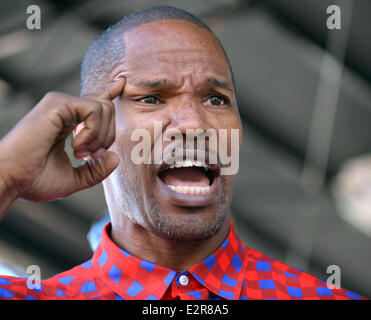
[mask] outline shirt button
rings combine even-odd
[[[179,278],[179,280],[180,284],[184,286],[188,284],[189,282],[189,278],[185,275],[181,275]]]

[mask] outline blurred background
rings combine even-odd
[[[329,265],[338,265],[341,270],[341,286],[371,298],[371,24],[371,0],[272,0],[250,1],[234,0],[182,1],[104,0],[41,0],[1,0],[0,6],[0,137],[4,136],[48,91],[53,90],[80,95],[80,65],[82,57],[90,42],[109,25],[138,10],[152,5],[167,4],[185,9],[203,19],[219,36],[230,58],[235,73],[239,106],[244,126],[244,136],[232,210],[236,228],[246,245],[293,266],[303,269],[325,280],[331,275],[326,272]],[[106,214],[106,207],[102,186],[97,186],[61,200],[45,203],[31,203],[17,199],[0,225],[0,274],[24,275],[28,265],[40,265],[42,278],[46,278],[79,264],[91,257],[93,245],[88,240],[87,236],[91,226]],[[41,30],[26,30],[27,6],[37,4],[41,10]],[[329,30],[325,24],[329,16],[325,9],[334,3],[341,8],[341,30]]]

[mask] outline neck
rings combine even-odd
[[[139,225],[132,222],[125,217],[120,222],[112,221],[111,239],[121,248],[134,255],[140,258],[171,269],[179,272],[187,270],[201,261],[217,250],[226,238],[228,234],[230,221],[228,217],[219,231],[213,236],[207,240],[190,242],[191,241],[178,241],[165,239],[156,234],[152,231],[146,229]]]

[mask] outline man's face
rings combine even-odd
[[[233,175],[220,175],[220,162],[206,169],[189,163],[179,163],[180,167],[171,169],[167,163],[154,164],[155,145],[162,137],[170,136],[176,131],[185,136],[188,129],[203,130],[214,129],[219,139],[219,129],[227,129],[229,134],[232,128],[242,130],[241,123],[236,104],[232,78],[226,59],[216,38],[209,32],[191,23],[178,20],[163,20],[141,25],[125,33],[125,57],[114,72],[115,77],[126,77],[126,84],[123,95],[116,101],[116,139],[111,148],[120,157],[120,165],[104,182],[105,193],[111,216],[113,228],[120,228],[124,219],[128,219],[132,222],[164,238],[185,241],[205,240],[219,231],[228,221],[233,189]],[[149,133],[152,159],[151,164],[134,164],[132,150],[140,142],[132,140],[132,133],[137,129],[144,129]],[[215,150],[206,138],[206,168],[209,148]],[[193,153],[197,147],[189,148],[184,140],[184,150]],[[161,151],[165,150],[171,141],[163,141]],[[160,124],[160,130],[155,133],[155,121]],[[229,153],[231,141],[229,137],[227,147]],[[164,160],[172,154],[163,153]]]

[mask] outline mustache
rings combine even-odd
[[[182,137],[183,138],[173,141],[162,141],[162,146],[161,155],[162,159],[178,158],[191,160],[208,161],[214,159],[215,164],[220,161],[218,151],[210,147],[208,143],[199,143],[199,140],[190,139]],[[154,152],[159,152],[159,150],[156,150],[156,146],[154,146]]]
[[[237,173],[239,166],[239,157],[240,133],[239,129],[230,128],[230,134],[228,134],[229,129],[209,129],[205,131],[201,129],[187,129],[185,133],[176,128],[171,128],[163,132],[162,121],[155,121],[153,136],[147,129],[141,128],[136,129],[132,132],[131,141],[139,141],[131,150],[131,159],[134,164],[152,164],[161,165],[166,158],[166,164],[172,164],[174,159],[185,160],[194,160],[213,165],[217,165],[222,170],[221,174],[229,175],[233,175]]]

